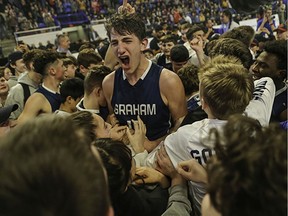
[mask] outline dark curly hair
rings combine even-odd
[[[52,64],[56,62],[57,60],[61,58],[59,54],[53,51],[44,51],[38,54],[34,57],[34,64],[33,64],[35,72],[42,74],[43,76],[47,75],[47,67]]]

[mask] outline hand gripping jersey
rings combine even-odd
[[[132,119],[136,120],[138,114],[146,126],[147,130],[146,135],[148,139],[152,141],[157,139],[167,134],[171,125],[170,122],[170,112],[168,108],[161,98],[159,83],[162,67],[150,62],[150,66],[146,69],[149,70],[145,77],[143,79],[139,79],[135,85],[131,85],[127,80],[123,74],[122,67],[115,71],[114,89],[111,104],[113,108],[115,114],[121,125],[126,125],[128,121]]]

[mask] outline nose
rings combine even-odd
[[[117,49],[117,53],[120,55],[124,54],[125,52],[125,47],[123,43],[119,42]]]

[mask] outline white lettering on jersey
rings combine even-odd
[[[114,111],[115,114],[118,115],[156,115],[156,104],[115,104]]]

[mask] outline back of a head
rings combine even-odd
[[[93,155],[90,149],[89,140],[85,139],[80,129],[76,130],[71,120],[57,117],[51,115],[34,119],[14,129],[10,135],[1,140],[0,155],[1,172],[0,173],[0,211],[2,215],[11,216],[21,215],[25,216],[32,215],[44,216],[49,215],[74,216],[84,216],[107,215],[109,205],[108,189],[101,160]]]
[[[131,173],[130,173],[132,165],[132,156],[131,151],[125,144],[120,141],[116,141],[111,139],[105,138],[95,140],[94,145],[99,152],[102,160],[107,172],[110,191],[112,202],[116,202],[118,197],[125,192],[128,185],[131,179]]]
[[[208,55],[212,58],[218,55],[231,56],[238,57],[241,61],[241,62],[245,68],[249,69],[252,64],[253,60],[251,53],[248,47],[240,41],[235,39],[229,38],[221,38],[216,40],[210,41],[207,45],[207,47]]]
[[[250,26],[240,26],[226,32],[219,37],[222,38],[230,38],[235,39],[240,41],[244,44],[249,48],[254,37],[255,32],[253,28]]]
[[[199,68],[196,66],[192,64],[191,65],[187,65],[180,69],[177,73],[181,80],[183,84],[185,92],[185,95],[188,96],[195,92],[199,91],[199,81],[198,74]]]
[[[215,142],[215,147],[217,159],[208,164],[208,175],[209,183],[208,190],[213,206],[224,216],[241,216],[245,215],[250,216],[268,216],[277,215],[285,216],[287,212],[287,133],[277,124],[272,124],[266,128],[262,128],[258,121],[242,115],[236,115],[230,117],[224,128],[222,133],[216,131],[212,132],[211,137]]]
[[[80,98],[84,95],[84,82],[82,79],[78,78],[72,78],[64,80],[61,84],[60,89],[61,102],[63,103],[67,100],[65,99],[70,96],[71,97],[75,100],[79,99]]]
[[[94,141],[96,138],[95,130],[97,125],[94,122],[94,118],[92,113],[88,111],[78,111],[80,112],[75,112],[71,114],[68,118],[72,120],[74,125],[80,129],[82,129],[85,137],[90,139],[90,142]]]
[[[239,113],[243,113],[246,107],[249,103],[252,98],[254,87],[253,79],[246,68],[244,68],[242,64],[240,64],[238,59],[231,56],[229,57],[220,55],[211,60],[210,62],[205,64],[199,71],[200,89],[200,95],[202,95],[204,100],[208,105],[213,115],[218,119],[227,119],[230,115]]]
[[[51,51],[42,51],[34,57],[34,62],[33,64],[35,72],[39,73],[44,76],[47,75],[47,70],[48,66],[56,62],[60,57],[58,53]]]
[[[187,48],[183,45],[176,45],[173,47],[172,48],[170,52],[170,57],[172,61],[177,62],[183,62],[188,60],[189,58],[189,52]]]
[[[102,64],[103,59],[102,58],[100,55],[95,52],[95,50],[87,49],[83,49],[85,50],[80,51],[78,56],[77,58],[77,62],[78,66],[82,65],[86,68],[90,68],[88,67],[92,64],[98,65],[96,64]]]
[[[106,24],[105,26],[108,36],[109,39],[111,39],[111,35],[110,35],[112,30],[116,32],[121,35],[122,35],[131,34],[129,35],[135,34],[135,35],[141,42],[146,36],[146,32],[145,25],[142,18],[138,15],[136,13],[128,14],[118,14],[118,13],[111,17],[111,18]]]
[[[102,83],[105,77],[110,73],[111,73],[111,69],[103,65],[98,65],[100,66],[94,66],[90,69],[85,78],[84,82],[84,86],[85,94],[90,95],[92,92],[96,87],[101,87],[102,89]]]

